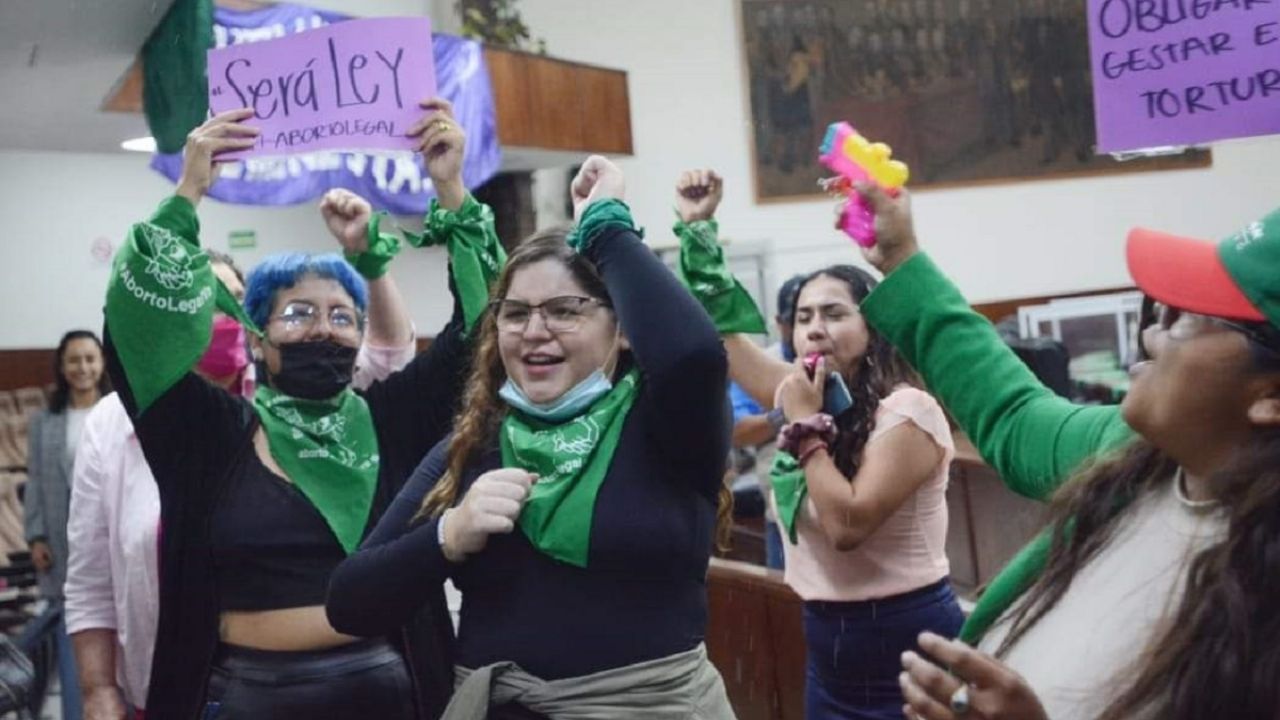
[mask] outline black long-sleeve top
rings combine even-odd
[[[249,402],[188,373],[140,414],[108,328],[104,330],[106,366],[133,424],[159,490],[161,505],[160,614],[146,710],[148,717],[163,720],[194,720],[201,717],[207,679],[218,641],[219,596],[214,528],[231,524],[244,533],[279,534],[280,526],[262,526],[283,510],[304,530],[307,522],[331,539],[334,549],[302,560],[336,566],[344,554],[316,512],[304,502],[246,514],[243,502],[235,503],[235,518],[224,517],[233,500],[273,491],[262,483],[270,478],[252,444],[259,423]],[[423,456],[449,432],[470,361],[470,347],[463,337],[461,311],[455,302],[455,314],[430,347],[400,371],[362,391],[374,423],[381,461],[366,536]],[[452,628],[442,591],[424,596],[416,614],[385,630],[390,639],[407,657],[422,717],[438,717],[452,690]]]
[[[457,565],[445,560],[437,539],[438,520],[411,522],[423,499],[445,471],[448,441],[440,443],[424,460],[358,552],[343,562],[331,577],[327,608],[331,623],[342,632],[378,636],[411,616],[450,577],[464,595],[456,654],[460,666],[474,668],[499,661],[512,661],[543,679],[573,677],[683,652],[702,643],[706,622],[706,572],[713,545],[717,502],[729,446],[730,424],[726,408],[727,360],[719,337],[707,314],[633,231],[612,228],[602,232],[586,253],[601,273],[641,374],[639,395],[624,425],[617,449],[596,500],[586,568],[564,564],[541,552],[519,531],[490,537],[485,549]],[[463,475],[458,500],[479,475],[502,466],[496,438]]]

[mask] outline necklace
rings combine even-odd
[[[1178,500],[1184,507],[1197,512],[1202,512],[1220,505],[1220,501],[1216,499],[1200,500],[1192,500],[1188,497],[1185,485],[1185,472],[1183,468],[1179,467],[1175,475],[1174,483],[1175,485],[1175,493]]]

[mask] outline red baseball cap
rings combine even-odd
[[[1135,228],[1128,235],[1126,254],[1129,272],[1140,289],[1159,302],[1193,313],[1243,321],[1268,321],[1267,317],[1242,289],[1241,284],[1224,262],[1222,245],[1234,241],[1231,237],[1221,243],[1200,239],[1184,237],[1144,228]]]

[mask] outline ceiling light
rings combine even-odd
[[[156,144],[154,138],[149,136],[126,140],[120,144],[124,150],[137,152],[154,153],[156,150]]]

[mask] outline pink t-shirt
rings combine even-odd
[[[866,540],[852,551],[840,552],[827,539],[818,523],[812,495],[808,496],[797,514],[797,543],[793,544],[784,535],[785,580],[803,600],[858,601],[891,597],[929,585],[949,575],[949,562],[945,551],[948,517],[945,495],[954,448],[951,432],[942,409],[932,396],[916,388],[903,385],[881,401],[876,416],[876,424],[867,442],[868,448],[883,434],[902,423],[910,422],[930,436],[945,453],[933,475]]]

